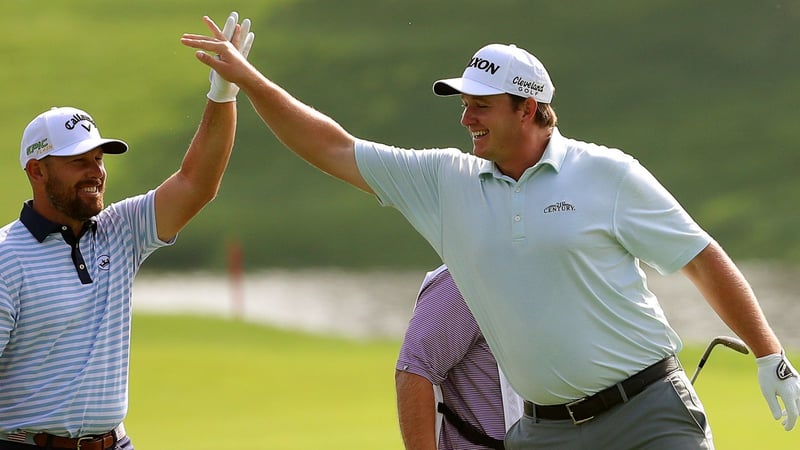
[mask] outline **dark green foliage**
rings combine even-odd
[[[535,53],[548,67],[557,89],[554,102],[563,135],[620,148],[640,159],[735,258],[800,261],[800,243],[791,233],[800,227],[800,216],[793,210],[800,189],[794,173],[799,162],[795,140],[800,88],[800,61],[797,57],[800,7],[797,2],[708,1],[600,2],[479,1],[437,2],[414,0],[381,2],[301,0],[265,5],[254,1],[237,7],[252,19],[257,36],[250,59],[258,68],[302,100],[337,119],[348,130],[361,137],[408,147],[454,146],[470,151],[468,136],[459,123],[459,99],[433,97],[430,84],[437,78],[458,76],[474,50],[489,42],[515,43]],[[379,207],[373,198],[310,167],[276,142],[245,99],[240,97],[240,126],[235,153],[220,194],[185,231],[174,248],[156,253],[148,263],[149,268],[225,267],[225,244],[234,238],[243,242],[247,267],[336,265],[341,266],[431,267],[439,258],[396,211]],[[170,52],[183,60],[176,73],[159,73],[151,88],[168,79],[177,87],[167,92],[174,122],[133,137],[137,148],[170,150],[126,155],[125,173],[114,172],[113,199],[154,186],[175,169],[195,127],[206,88],[190,53],[169,41]],[[171,31],[176,41],[181,32],[204,32],[198,18],[204,13],[222,17],[223,12],[180,12],[180,22],[193,25]],[[109,35],[109,39],[136,40],[135,36]],[[122,87],[105,80],[104,85],[112,92]],[[103,78],[101,73],[85,73],[85,77]]]

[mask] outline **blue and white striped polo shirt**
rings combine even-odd
[[[46,431],[53,434],[75,436],[108,432],[122,422],[127,410],[131,293],[134,277],[145,258],[159,247],[170,245],[157,238],[154,204],[155,190],[146,194],[126,199],[110,205],[94,218],[93,226],[88,227],[76,245],[83,262],[75,262],[73,248],[59,231],[59,226],[38,215],[28,203],[24,206],[21,218],[0,229],[0,432],[27,431]]]

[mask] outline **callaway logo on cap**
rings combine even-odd
[[[441,96],[464,94],[480,96],[506,93],[524,97],[533,97],[536,101],[551,104],[555,89],[549,75],[541,62],[530,53],[513,45],[495,44],[490,44],[478,50],[472,58],[465,69],[461,78],[455,78],[439,80],[434,83],[433,88],[435,94]]]
[[[24,171],[28,161],[32,159],[39,160],[47,156],[69,156],[82,154],[102,145],[103,153],[117,154],[124,153],[129,148],[124,141],[113,139],[102,139],[93,118],[84,111],[70,107],[54,107],[39,115],[30,122],[24,131],[20,151],[20,163]]]

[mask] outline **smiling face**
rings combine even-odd
[[[81,155],[63,157],[57,156],[48,156],[38,162],[44,198],[34,198],[34,207],[41,214],[53,221],[70,225],[73,229],[82,227],[83,222],[99,213],[104,207],[103,197],[106,177],[106,172],[103,161],[103,150],[98,147]],[[45,204],[41,204],[43,200],[47,200]]]
[[[464,94],[462,98],[463,111],[461,120],[461,124],[467,128],[472,136],[473,148],[473,153],[477,156],[494,162],[501,166],[510,158],[515,157],[516,151],[523,142],[522,111],[514,107],[510,95],[504,94],[485,96],[473,96]]]
[[[484,96],[475,96],[465,94],[461,96],[463,109],[461,124],[469,130],[473,143],[473,152],[476,156],[493,162],[500,172],[516,180],[529,168],[534,166],[541,158],[550,139],[554,125],[537,123],[537,102],[532,98],[518,98],[508,94]]]

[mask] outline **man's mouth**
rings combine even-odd
[[[475,140],[479,139],[484,136],[488,134],[488,131],[486,130],[483,130],[479,131],[472,131],[471,134],[473,140]]]
[[[81,193],[95,196],[100,194],[100,186],[94,185],[92,186],[85,186],[80,188],[79,191]]]

